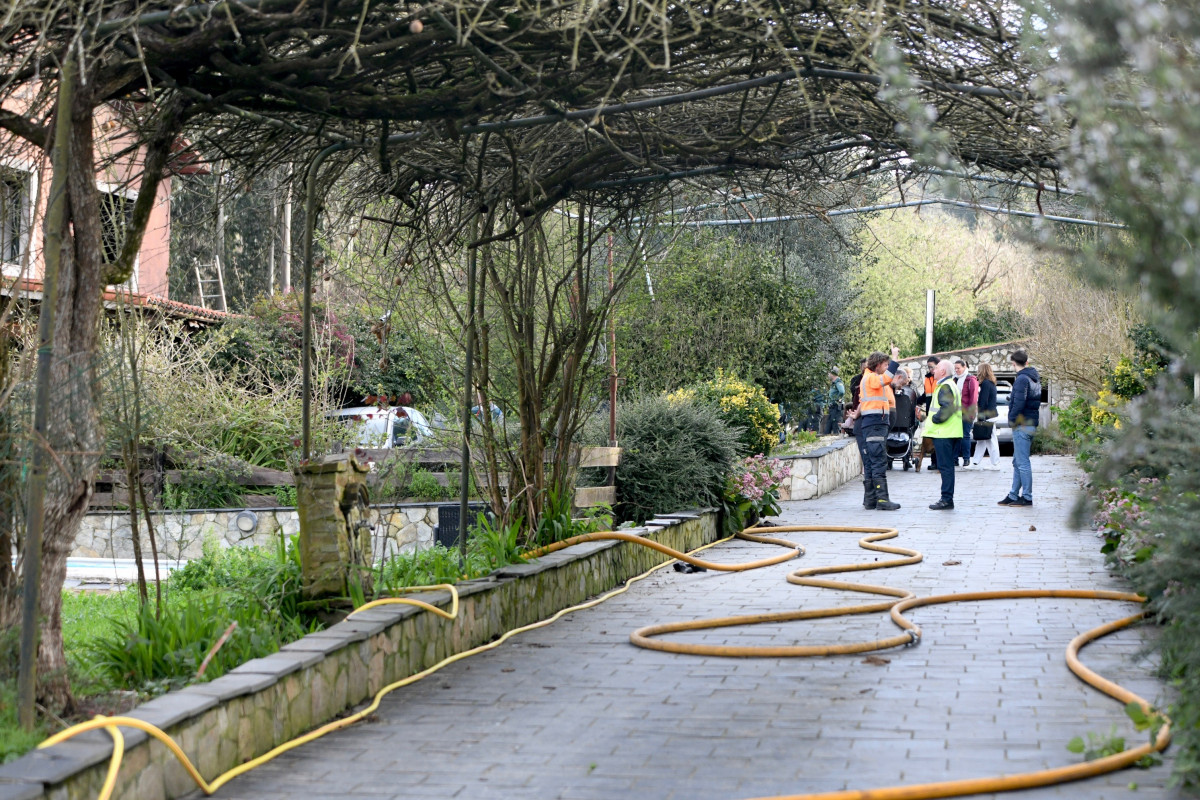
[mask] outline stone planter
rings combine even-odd
[[[832,491],[862,475],[862,463],[855,438],[843,437],[835,440],[829,444],[802,455],[778,457],[780,461],[788,462],[791,466],[791,476],[780,489],[780,500],[806,500],[819,497]]]

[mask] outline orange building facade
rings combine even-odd
[[[43,226],[52,175],[48,162],[37,148],[9,137],[2,137],[0,145],[0,272],[11,287],[22,276],[31,285],[39,286],[44,273]],[[132,140],[109,107],[98,107],[94,121],[97,165],[96,185],[101,194],[101,220],[106,256],[115,258],[122,242],[125,226],[141,183],[142,153],[131,149]],[[171,175],[166,175],[158,185],[154,205],[133,272],[128,282],[112,289],[148,298],[167,300],[169,287]]]

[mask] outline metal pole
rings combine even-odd
[[[316,214],[316,183],[320,167],[329,155],[347,148],[345,143],[335,143],[319,151],[310,163],[306,178],[306,206],[304,250],[304,295],[302,309],[302,459],[307,462],[311,457],[311,425],[312,361],[311,357],[312,341],[312,294],[314,237]]]
[[[934,343],[935,290],[929,289],[927,293],[926,323],[925,346],[925,354],[933,354]]]
[[[45,225],[43,294],[39,317],[39,334],[34,425],[35,437],[30,468],[27,513],[27,529],[24,547],[23,603],[18,684],[18,710],[21,727],[30,731],[34,729],[37,680],[38,616],[41,582],[41,552],[43,536],[47,433],[58,279],[66,220],[66,188],[73,105],[77,67],[73,58],[68,58],[62,68],[55,123],[55,134],[51,159],[52,179]]]
[[[613,296],[615,286],[613,254],[613,237],[610,231],[607,236],[608,253],[607,258],[610,308],[609,313],[609,351],[610,355],[609,416],[609,447],[617,447],[616,422],[616,410],[618,379],[616,345],[616,328],[615,315],[611,304],[615,301]],[[615,485],[616,467],[609,467],[608,485]]]
[[[468,251],[467,276],[468,311],[465,329],[466,337],[465,351],[466,355],[464,374],[464,401],[462,415],[463,424],[460,475],[459,520],[459,543],[461,555],[465,562],[467,551],[468,511],[470,464],[470,438],[475,328],[477,256],[478,248],[471,247]],[[472,224],[472,240],[479,239],[480,211],[476,210]],[[490,414],[490,408],[484,410],[481,399],[480,406],[481,425],[483,414]]]
[[[291,253],[292,241],[291,237],[292,221],[292,202],[293,182],[292,171],[290,166],[287,173],[282,211],[282,223],[280,271],[280,292],[284,294],[290,293],[292,289],[291,280]]]

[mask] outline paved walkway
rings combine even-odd
[[[742,574],[659,572],[624,595],[458,664],[386,699],[376,720],[300,748],[224,788],[218,797],[248,799],[518,798],[571,800],[621,798],[719,800],[964,778],[1039,769],[1078,761],[1064,746],[1074,736],[1117,728],[1132,741],[1140,741],[1117,704],[1079,683],[1062,663],[1065,644],[1078,632],[1132,612],[1130,603],[1060,600],[997,601],[918,609],[910,615],[925,631],[920,646],[883,653],[888,663],[864,663],[863,655],[815,659],[720,659],[670,655],[637,649],[626,640],[630,630],[651,622],[857,602],[861,596],[789,585],[783,580],[796,561]],[[894,513],[863,512],[859,484],[815,501],[784,504],[783,521],[799,524],[892,524],[903,531],[895,543],[924,552],[924,563],[861,576],[869,581],[907,587],[921,595],[982,589],[1055,587],[1128,589],[1105,572],[1095,536],[1065,524],[1079,476],[1070,459],[1035,457],[1035,508],[1000,509],[1010,473],[960,473],[956,512],[939,514],[925,509],[936,498],[938,478],[924,473],[892,473],[892,495],[904,508]],[[893,626],[883,616],[698,633],[692,639],[751,643],[848,641],[893,633]],[[1165,788],[1169,768],[1161,765],[1070,785],[1004,795],[1015,798],[1158,798],[1178,796]],[[1141,632],[1122,632],[1084,650],[1084,662],[1149,699],[1162,699],[1163,688],[1139,654]],[[874,557],[856,547],[853,533],[794,534],[807,548],[806,565],[845,563]],[[771,547],[731,542],[709,551],[714,559],[738,561],[764,557]]]

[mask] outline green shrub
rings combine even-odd
[[[412,461],[402,456],[393,456],[383,461],[377,468],[373,474],[374,482],[372,489],[372,497],[378,502],[398,501],[412,496],[411,491],[411,482],[417,467]]]
[[[616,478],[617,514],[620,519],[640,523],[656,514],[697,507],[712,507],[720,502],[726,478],[737,459],[738,435],[715,414],[711,406],[678,394],[671,397],[646,396],[624,403],[618,412],[619,437],[623,451]]]
[[[304,619],[300,609],[302,576],[298,536],[292,536],[285,544],[281,538],[275,549],[234,547],[224,548],[216,540],[208,540],[203,545],[201,558],[191,560],[180,569],[173,571],[168,581],[169,590],[201,593],[225,590],[241,595],[246,602],[260,605],[284,622]]]
[[[778,413],[776,406],[771,403],[762,387],[743,381],[732,375],[719,371],[712,381],[699,383],[674,393],[671,397],[687,397],[712,406],[720,418],[731,428],[738,432],[739,455],[767,454],[778,441],[779,432]]]
[[[1064,435],[1076,440],[1080,440],[1094,433],[1092,422],[1091,405],[1086,396],[1078,394],[1066,408],[1058,409],[1056,413],[1059,428]]]
[[[441,486],[436,477],[429,471],[422,469],[417,469],[412,475],[408,488],[409,496],[419,499],[435,501],[444,499],[448,496],[446,487]]]
[[[1056,421],[1052,420],[1038,427],[1031,443],[1031,454],[1057,455],[1074,455],[1078,450],[1078,443],[1064,432]]]
[[[241,494],[245,491],[239,480],[247,473],[245,469],[221,459],[213,459],[196,468],[179,470],[179,483],[168,482],[164,486],[162,504],[165,509],[176,510],[206,508],[233,508],[242,506]]]
[[[251,548],[223,548],[216,538],[208,538],[202,543],[202,557],[191,559],[180,568],[172,571],[168,579],[169,591],[201,592],[240,586],[255,570],[258,562],[264,557],[261,551]]]
[[[1200,526],[1200,472],[1195,461],[1200,448],[1200,410],[1181,391],[1157,385],[1127,407],[1130,424],[1123,425],[1103,447],[1101,456],[1087,461],[1092,499],[1099,507],[1092,523],[1103,532],[1110,563],[1147,597],[1162,626],[1152,640],[1161,654],[1161,670],[1174,689],[1172,702],[1174,769],[1177,777],[1187,783],[1200,783],[1200,563]]]
[[[443,583],[456,583],[464,578],[464,570],[458,551],[448,549],[438,543],[432,547],[412,553],[401,553],[385,561],[376,572],[375,581],[377,589],[383,593],[392,593],[409,586],[429,585]]]
[[[289,486],[275,486],[272,493],[280,507],[295,507],[297,504],[297,490],[295,485]]]

